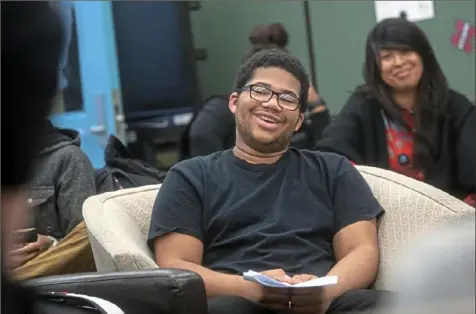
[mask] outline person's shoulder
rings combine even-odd
[[[209,179],[217,176],[216,168],[227,151],[220,151],[204,156],[199,156],[184,160],[177,163],[171,167],[163,184],[173,186],[176,188],[182,188],[186,183],[198,190],[202,190]]]
[[[187,172],[187,173],[191,172],[196,173],[200,172],[205,173],[208,171],[222,159],[228,150],[222,151],[217,152],[204,156],[198,156],[183,160],[175,164],[170,170],[171,171]]]
[[[226,96],[222,95],[213,95],[206,99],[203,104],[203,109],[206,110],[211,110],[209,109],[216,110],[224,110],[224,109],[228,110],[228,99]]]
[[[449,112],[454,114],[457,115],[458,113],[465,112],[474,108],[475,104],[475,103],[470,100],[467,96],[461,93],[451,89],[449,91],[448,104],[450,105],[448,106]]]
[[[69,144],[58,148],[57,151],[58,154],[61,154],[69,158],[78,158],[87,157],[86,153],[78,146],[73,144]]]
[[[53,152],[47,162],[47,167],[50,166],[49,169],[55,169],[61,172],[68,172],[77,173],[78,177],[75,179],[87,180],[91,180],[95,175],[95,171],[91,161],[84,151],[79,147],[75,145],[66,145],[56,150],[58,151]]]
[[[298,150],[294,149],[294,152],[301,155],[302,157],[307,158],[318,160],[328,160],[333,161],[340,160],[345,157],[341,155],[335,153],[329,152],[325,152],[317,150],[313,150],[303,149]]]
[[[464,94],[457,91],[453,89],[449,89],[449,99],[450,103],[454,103],[459,105],[462,106],[467,106],[471,105],[474,106],[474,102],[471,102],[468,97]]]
[[[467,96],[454,90],[450,89],[449,92],[447,111],[452,121],[453,119],[454,124],[458,125],[464,121],[468,117],[471,112],[475,110],[475,104],[469,100]]]
[[[228,99],[224,96],[219,95],[211,96],[204,101],[202,107],[196,112],[195,117],[191,124],[192,129],[196,131],[201,129],[204,124],[209,124],[211,119],[215,120],[220,119],[232,120],[234,116],[229,109],[228,104]]]
[[[366,86],[359,86],[350,91],[350,96],[349,94],[348,100],[352,100],[352,101],[360,103],[364,103],[368,101],[370,96],[369,97],[370,94],[365,87]]]
[[[377,108],[378,105],[375,99],[371,96],[370,92],[365,89],[366,88],[361,86],[354,89],[349,96],[346,102],[341,111],[342,112],[350,112],[358,114],[362,114],[372,108]]]
[[[340,169],[344,163],[351,165],[347,158],[341,155],[335,153],[316,150],[311,150],[303,149],[299,150],[295,149],[294,148],[293,153],[298,155],[304,160],[309,163],[331,172],[336,171]]]
[[[88,168],[92,168],[92,165],[88,157],[84,151],[78,146],[71,144],[67,144],[50,151],[40,156],[40,160],[44,160],[48,164],[52,165],[53,164],[61,165],[61,167],[68,167],[72,166],[77,167],[82,167],[87,166]]]

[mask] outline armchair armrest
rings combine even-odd
[[[176,269],[164,269],[141,270],[125,272],[103,273],[89,273],[69,275],[53,276],[25,281],[23,284],[39,292],[46,292],[50,291],[76,293],[99,297],[115,303],[126,313],[157,314],[187,314],[191,313],[198,314],[207,314],[207,299],[204,284],[202,278],[194,272]]]

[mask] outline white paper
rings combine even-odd
[[[402,12],[404,12],[408,21],[416,22],[431,19],[435,17],[434,5],[434,1],[375,1],[375,10],[377,23],[386,18],[400,17]]]
[[[87,295],[78,294],[70,293],[66,293],[67,296],[69,296],[86,299],[89,300],[98,305],[108,314],[124,314],[124,312],[116,305],[107,300],[96,297],[87,296]]]
[[[330,276],[322,277],[293,285],[288,283],[278,281],[267,276],[251,270],[249,270],[243,274],[245,280],[255,282],[268,287],[285,288],[294,288],[317,287],[330,285],[337,284],[337,276]]]

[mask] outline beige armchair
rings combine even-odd
[[[414,240],[416,236],[424,232],[437,222],[446,219],[459,220],[462,215],[475,212],[473,208],[443,192],[426,184],[390,171],[369,167],[359,166],[357,167],[369,184],[374,194],[386,212],[379,222],[379,238],[381,249],[381,262],[379,274],[374,288],[393,290],[389,282],[389,275],[395,268],[395,257],[409,246]],[[84,218],[89,231],[90,239],[98,271],[125,271],[148,268],[157,268],[153,256],[146,243],[152,207],[160,186],[155,185],[113,192],[91,197],[84,203],[83,210]]]
[[[158,268],[153,256],[146,243],[153,205],[159,189],[161,185],[151,185],[141,187],[110,192],[88,198],[83,205],[83,215],[88,231],[96,266],[98,272],[125,271],[152,268]]]
[[[442,222],[451,220],[457,223],[462,216],[476,213],[474,208],[444,192],[427,184],[391,171],[365,166],[356,166],[369,185],[374,195],[386,212],[380,219],[378,233],[381,257],[378,277],[373,286],[378,289],[395,290],[391,283],[391,277],[397,266],[396,260],[409,249],[418,237],[430,231]]]

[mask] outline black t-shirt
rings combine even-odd
[[[190,159],[179,163],[170,170],[158,194],[153,210],[148,245],[152,247],[153,238],[172,232],[178,232],[196,237],[204,243],[203,266],[218,271],[239,274],[250,269],[260,271],[281,268],[290,274],[312,274],[324,277],[335,263],[332,242],[334,235],[341,229],[356,222],[375,218],[383,211],[362,176],[345,158],[335,154],[291,149],[275,164],[250,164],[236,157],[231,149],[206,156]]]

